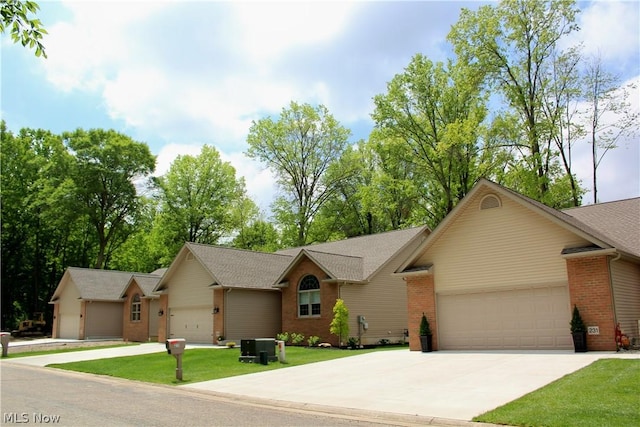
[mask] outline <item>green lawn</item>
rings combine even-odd
[[[550,427],[559,426],[601,427],[640,426],[640,360],[610,359],[603,359],[558,380],[517,400],[474,418],[474,421],[517,426],[543,426]]]
[[[51,367],[110,376],[155,383],[166,384],[180,384],[210,380],[283,368],[368,353],[372,351],[407,349],[407,347],[393,347],[389,346],[368,350],[358,350],[354,351],[346,350],[293,347],[286,347],[286,355],[287,363],[272,362],[267,365],[262,365],[258,363],[243,363],[238,361],[240,354],[239,348],[229,349],[211,349],[203,348],[186,350],[183,359],[183,382],[176,380],[176,359],[165,352],[146,355],[133,356],[49,365]]]

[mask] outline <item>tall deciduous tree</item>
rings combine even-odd
[[[584,113],[587,131],[591,147],[593,180],[592,178],[593,203],[598,203],[597,170],[602,160],[608,151],[615,148],[620,140],[631,139],[639,133],[639,114],[637,110],[632,109],[629,100],[629,90],[636,87],[632,84],[621,87],[618,77],[605,70],[600,57],[596,55],[587,62],[584,74],[584,97],[587,107]]]
[[[148,146],[116,131],[95,129],[86,131],[79,129],[74,132],[64,133],[63,137],[67,145],[75,154],[75,164],[71,175],[77,190],[77,195],[81,203],[83,210],[97,237],[98,247],[94,264],[94,268],[105,268],[110,254],[125,241],[132,230],[132,224],[136,218],[140,204],[134,181],[149,176],[155,170],[155,158],[151,153]]]
[[[340,125],[323,105],[315,107],[308,104],[299,104],[292,102],[288,108],[283,109],[277,122],[270,118],[265,118],[252,123],[247,140],[249,145],[247,153],[249,157],[262,161],[273,171],[277,178],[277,182],[283,194],[274,204],[273,208],[277,220],[284,232],[283,237],[292,240],[286,243],[298,246],[308,243],[308,233],[315,216],[325,203],[335,196],[341,183],[351,175],[352,171],[346,170],[331,175],[327,173],[332,164],[338,161],[348,144],[350,131]]]
[[[578,12],[574,0],[554,0],[540,1],[518,0],[503,0],[496,6],[492,5],[482,6],[476,11],[463,9],[460,19],[452,28],[448,36],[460,61],[473,66],[486,74],[488,83],[502,94],[507,104],[515,111],[522,130],[520,138],[511,144],[520,151],[523,164],[519,174],[531,172],[529,177],[519,177],[519,182],[530,183],[530,188],[519,188],[531,197],[551,205],[559,205],[551,197],[550,186],[555,178],[557,159],[552,146],[558,127],[554,121],[556,114],[545,114],[544,109],[558,88],[558,79],[554,79],[554,63],[567,61],[565,52],[559,50],[559,40],[578,28],[574,21]]]
[[[491,153],[488,144],[483,144],[483,125],[487,112],[477,72],[471,67],[450,61],[446,65],[440,62],[435,63],[418,53],[412,60],[403,73],[395,76],[388,84],[388,93],[374,97],[375,110],[372,116],[381,135],[391,141],[396,138],[404,141],[413,161],[425,179],[423,186],[419,191],[424,195],[424,210],[430,214],[426,221],[433,228],[470,190],[479,176],[487,176]]]
[[[40,20],[29,16],[38,12],[39,8],[37,3],[33,1],[9,0],[3,0],[0,4],[0,34],[3,34],[9,27],[12,39],[15,43],[19,43],[32,49],[35,48],[35,56],[46,56],[45,49],[41,42],[43,36],[47,34]]]
[[[167,173],[156,180],[160,191],[160,213],[154,226],[167,250],[166,257],[173,258],[184,242],[194,242],[208,244],[217,244],[222,237],[230,237],[233,230],[239,228],[234,222],[234,211],[240,208],[240,202],[246,202],[244,180],[236,178],[236,171],[230,163],[222,161],[215,147],[205,145],[198,156],[187,155],[179,156],[175,159]]]
[[[63,145],[60,137],[44,130],[22,129],[16,136],[8,130],[5,123],[0,122],[1,204],[1,235],[2,328],[13,328],[22,317],[32,316],[35,311],[49,311],[48,300],[65,267],[69,265],[82,265],[85,253],[90,250],[82,215],[74,197],[75,185],[68,179],[72,158]]]

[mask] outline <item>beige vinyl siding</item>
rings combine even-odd
[[[86,304],[85,336],[87,339],[102,338],[121,338],[123,327],[123,304],[120,302],[106,302],[88,301]]]
[[[59,299],[59,310],[58,314],[59,318],[58,331],[58,338],[71,339],[79,339],[80,325],[80,320],[81,304],[79,291],[73,282],[69,280],[65,286]]]
[[[619,260],[611,262],[611,270],[616,317],[616,321],[620,323],[621,330],[631,338],[640,338],[640,332],[638,329],[638,322],[640,319],[640,265],[631,262]]]
[[[274,338],[281,328],[281,293],[274,291],[263,291],[235,289],[225,291],[225,311],[226,339],[231,340],[237,340],[253,338]]]
[[[173,275],[168,282],[169,290],[169,299],[168,303],[170,308],[189,307],[208,305],[213,308],[213,291],[211,286],[213,279],[207,271],[197,260],[192,258],[188,252],[186,257],[180,264]]]
[[[349,284],[341,286],[340,295],[349,310],[349,336],[358,337],[357,315],[364,315],[369,329],[361,332],[362,345],[376,344],[382,339],[388,339],[391,343],[404,342],[404,332],[408,325],[406,283],[399,277],[391,275],[422,241],[416,238],[416,241],[400,252],[376,274],[368,284]]]
[[[566,262],[561,255],[563,248],[585,245],[589,243],[553,222],[505,197],[501,198],[502,207],[483,210],[478,209],[480,201],[486,193],[480,193],[476,197],[450,226],[446,233],[429,248],[417,263],[418,266],[433,263],[436,292],[446,292],[466,290],[497,290],[525,286],[567,284]]]

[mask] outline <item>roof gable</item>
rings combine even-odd
[[[579,214],[571,215],[571,210],[564,212],[556,210],[507,188],[485,179],[480,179],[474,187],[440,223],[436,228],[427,238],[407,259],[396,271],[401,272],[417,266],[413,265],[425,251],[446,234],[448,229],[479,195],[488,190],[502,197],[506,197],[526,208],[548,219],[582,238],[603,249],[616,248],[632,254],[638,256],[629,251],[627,247],[616,241],[611,234],[606,234],[591,225],[584,222],[578,218],[588,216]],[[624,229],[630,232],[633,228],[625,225]],[[584,209],[589,207],[584,207],[576,209]]]
[[[373,235],[361,236],[333,242],[321,243],[278,251],[277,253],[282,254],[297,256],[304,250],[312,260],[316,258],[325,265],[317,264],[323,268],[333,277],[340,278],[350,277],[349,280],[360,281],[368,280],[390,261],[400,251],[416,238],[429,231],[427,226],[391,231]],[[346,271],[351,267],[352,271]],[[282,274],[280,279],[286,275]],[[290,270],[291,266],[286,270]]]
[[[71,281],[79,291],[80,298],[84,300],[107,301],[120,301],[122,293],[127,286],[132,276],[137,273],[108,270],[103,270],[73,267],[69,267],[63,276],[51,300],[54,301],[58,298],[63,287],[68,285]]]
[[[171,275],[181,261],[186,257],[187,253],[191,253],[212,277],[213,284],[219,286],[227,288],[265,289],[272,290],[272,285],[278,276],[290,262],[293,257],[287,255],[252,251],[226,247],[200,244],[188,242],[183,247],[178,255],[163,277],[153,290],[162,290],[168,282]]]

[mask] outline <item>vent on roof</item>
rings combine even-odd
[[[194,256],[192,252],[188,252],[186,256],[186,260],[193,260],[194,258]]]
[[[481,201],[480,206],[480,210],[484,210],[488,209],[497,208],[501,206],[501,202],[499,198],[496,196],[492,194],[488,195],[486,195]]]

